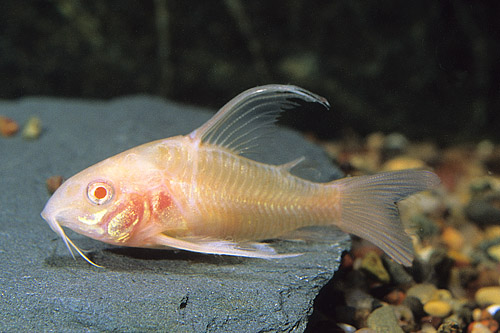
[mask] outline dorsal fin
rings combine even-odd
[[[210,120],[189,134],[191,138],[200,140],[201,142],[220,146],[239,154],[255,149],[258,145],[258,139],[269,132],[281,112],[296,107],[300,101],[318,103],[329,109],[327,100],[304,89],[295,86],[274,84],[252,88],[238,95],[221,108]]]

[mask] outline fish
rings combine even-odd
[[[186,135],[180,135],[143,144],[106,159],[81,171],[64,182],[49,199],[41,214],[54,232],[59,235],[74,258],[73,249],[90,264],[101,267],[89,259],[66,235],[63,227],[102,242],[129,247],[177,249],[209,254],[269,259],[278,259],[297,256],[302,253],[278,253],[267,240],[281,238],[302,228],[321,226],[333,226],[369,241],[381,249],[396,262],[408,266],[413,263],[413,244],[400,221],[397,203],[415,193],[430,189],[439,183],[439,178],[430,171],[413,169],[350,177],[323,183],[315,182],[298,177],[291,172],[305,158],[299,158],[285,164],[267,164],[251,158],[251,154],[265,150],[276,121],[282,112],[310,102],[329,110],[330,105],[326,99],[297,86],[270,84],[246,90],[231,100],[203,125]]]

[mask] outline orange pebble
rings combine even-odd
[[[492,332],[497,332],[499,328],[499,325],[497,321],[493,319],[485,319],[480,321],[480,323],[484,325],[486,327]]]
[[[13,120],[9,118],[4,116],[0,116],[0,134],[5,137],[9,137],[14,135],[18,132],[19,128],[19,125]]]
[[[441,238],[446,245],[447,245],[449,249],[455,251],[459,251],[462,249],[465,242],[464,235],[456,229],[452,227],[446,227],[443,231],[441,237]]]
[[[390,304],[397,305],[401,304],[405,298],[406,297],[405,293],[400,290],[394,290],[384,296],[384,301],[385,301]]]
[[[492,332],[497,332],[499,327],[499,325],[495,320],[491,319],[485,319],[487,320],[476,321],[469,324],[467,331],[469,333],[473,333]]]

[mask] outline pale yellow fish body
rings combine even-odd
[[[278,254],[269,246],[257,241],[280,237],[302,227],[322,225],[332,225],[372,241],[398,262],[408,265],[412,259],[412,244],[400,223],[395,202],[438,183],[437,177],[432,172],[413,170],[342,179],[328,183],[316,183],[291,175],[290,170],[298,161],[279,166],[262,163],[243,157],[245,150],[256,145],[257,140],[282,110],[294,105],[296,100],[320,103],[328,107],[327,100],[294,86],[269,85],[248,90],[231,101],[203,126],[186,136],[178,136],[141,145],[105,160],[77,174],[64,183],[48,202],[42,214],[53,230],[62,237],[69,249],[70,245],[89,261],[64,233],[62,226],[68,227],[80,233],[101,241],[117,245],[158,248],[169,247],[199,252],[262,258],[280,258],[298,254]]]
[[[277,166],[261,163],[242,157],[222,148],[208,144],[201,144],[186,136],[150,144],[146,147],[159,172],[165,173],[169,190],[182,221],[180,230],[170,230],[168,235],[179,237],[206,237],[216,239],[225,239],[238,242],[274,238],[301,227],[312,225],[326,225],[337,219],[339,204],[337,187],[310,182],[292,175],[286,166]]]

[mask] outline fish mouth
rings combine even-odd
[[[86,261],[90,264],[96,267],[103,268],[103,267],[91,261],[73,242],[65,233],[57,219],[57,215],[55,216],[47,212],[47,207],[42,211],[41,216],[49,225],[52,230],[61,237],[64,243],[71,254],[72,258],[76,260],[75,256],[72,249],[73,249]]]

